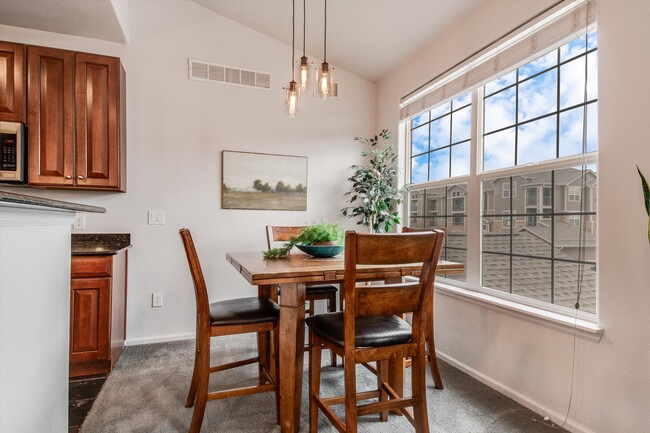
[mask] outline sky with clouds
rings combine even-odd
[[[484,149],[483,160],[485,171],[515,166],[515,138],[517,142],[517,165],[556,158],[557,138],[559,136],[559,157],[575,155],[582,153],[583,117],[587,117],[586,146],[588,152],[597,150],[597,103],[588,104],[586,110],[581,106],[557,114],[558,102],[560,110],[597,99],[597,51],[584,55],[587,50],[596,48],[597,36],[594,30],[588,35],[576,39],[559,48],[559,60],[562,64],[558,67],[558,50],[553,50],[518,68],[519,84],[517,84],[517,70],[503,74],[485,85]],[[413,183],[445,179],[450,177],[468,175],[470,165],[471,91],[462,95],[412,119],[412,149],[411,170]],[[585,64],[587,69],[587,85],[585,86]],[[546,116],[523,124],[515,124]],[[557,132],[559,115],[559,134]]]

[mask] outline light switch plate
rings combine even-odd
[[[85,212],[76,211],[73,224],[73,229],[78,230],[85,230]]]
[[[165,212],[160,210],[149,210],[148,213],[148,224],[151,225],[164,225],[165,221]]]

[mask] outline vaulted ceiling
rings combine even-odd
[[[372,82],[376,82],[402,62],[415,54],[429,41],[459,18],[485,0],[329,0],[327,4],[327,62]],[[0,24],[16,26],[119,42],[128,44],[128,0],[0,0]],[[291,45],[291,22],[292,0],[186,0],[192,1],[214,12],[286,44]],[[306,50],[309,57],[323,58],[324,0],[305,0],[306,18]],[[303,0],[296,0],[296,50],[302,52],[303,16]],[[153,8],[157,1],[150,0]]]

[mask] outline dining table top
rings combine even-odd
[[[328,258],[318,258],[302,253],[290,253],[287,258],[265,259],[261,251],[253,252],[234,252],[226,253],[226,260],[252,285],[264,285],[300,282],[339,282],[344,280],[345,261],[343,254]],[[418,276],[421,268],[421,264],[399,264],[395,265],[375,265],[369,266],[361,265],[357,267],[357,277],[371,279],[379,277],[385,278],[411,276]],[[464,272],[464,263],[441,260],[437,263],[436,274],[451,274]]]

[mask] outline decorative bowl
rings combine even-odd
[[[301,245],[297,244],[296,247],[302,251],[306,253],[315,257],[324,258],[334,257],[342,252],[345,246],[339,245]]]

